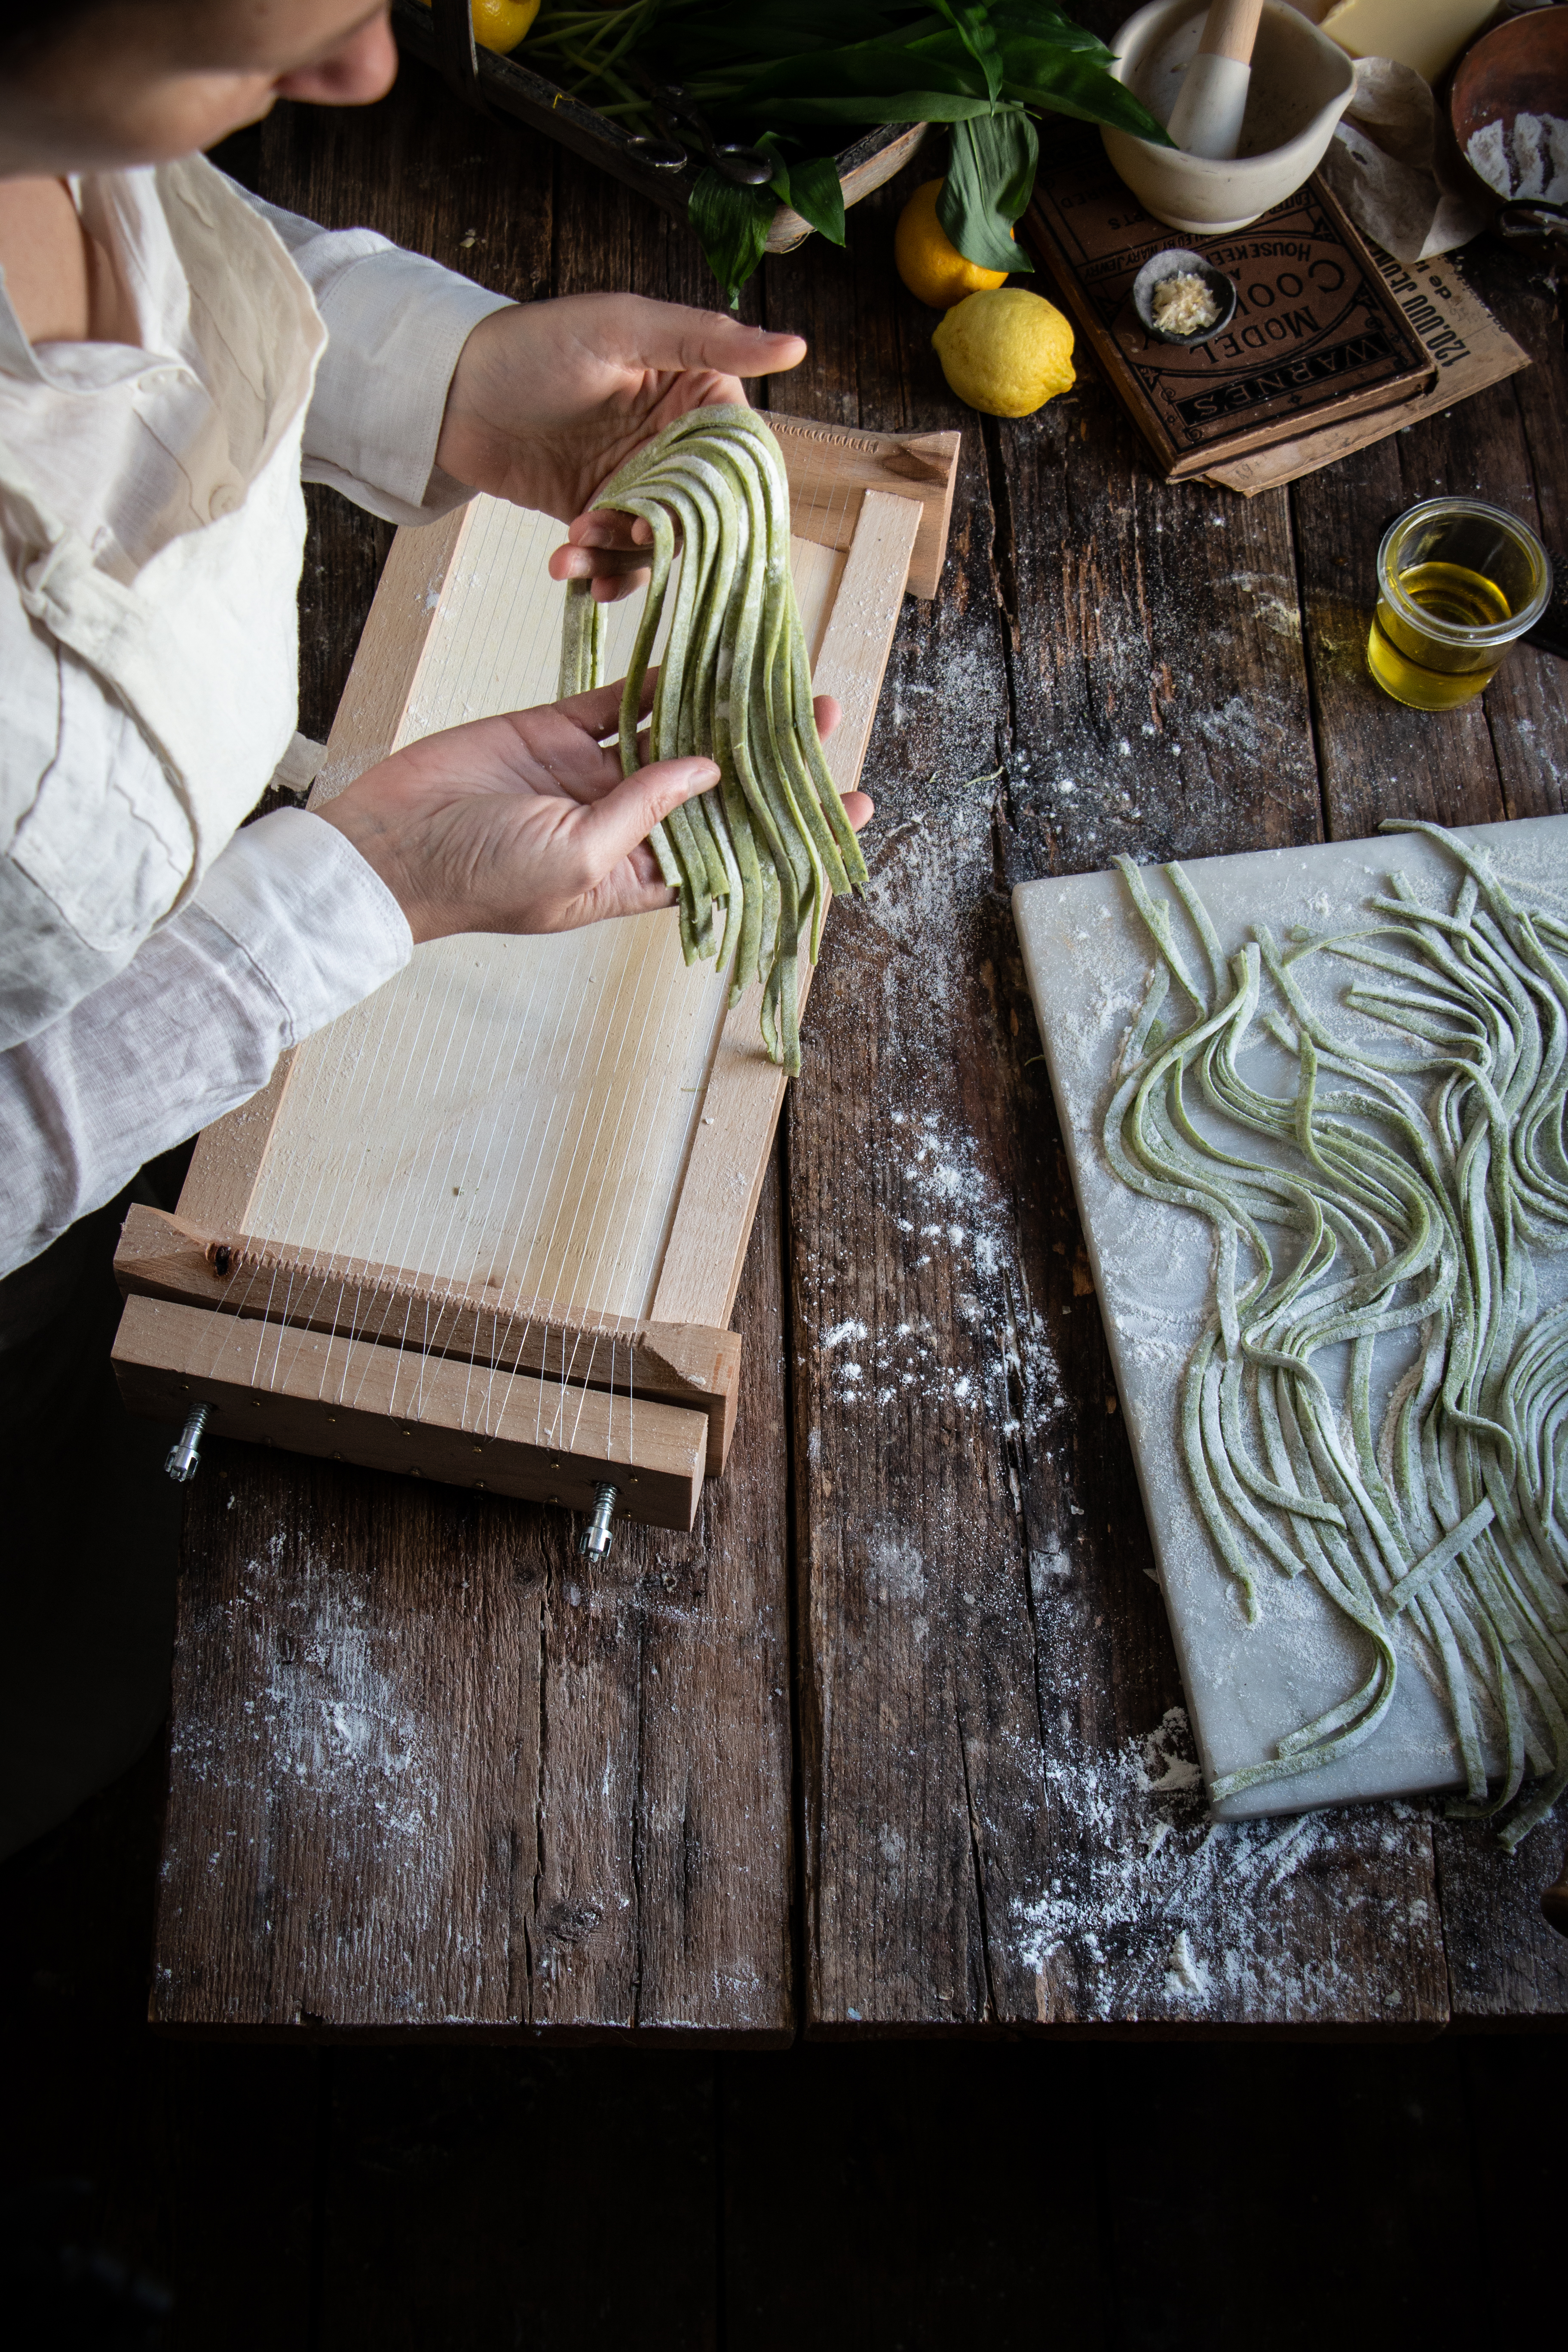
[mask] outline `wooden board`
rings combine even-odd
[[[251,1324],[184,1305],[132,1297],[127,1304],[116,1349],[122,1393],[131,1409],[162,1421],[180,1421],[195,1399],[209,1405],[211,1433],[450,1483],[591,1511],[600,1481],[617,1486],[632,1516],[647,1525],[688,1529],[693,1521],[707,1454],[708,1420],[696,1412],[512,1371],[492,1383],[481,1367],[314,1330]]]
[[[1568,1950],[1536,1906],[1561,1858],[1555,1822],[1506,1858],[1489,1823],[1447,1822],[1426,1802],[1357,1808],[1273,1827],[1210,1821],[1177,1713],[1184,1703],[1006,894],[1017,879],[1100,866],[1113,851],[1192,857],[1371,829],[1396,807],[1468,823],[1563,805],[1565,667],[1526,650],[1499,675],[1476,720],[1403,713],[1367,686],[1359,648],[1382,522],[1434,489],[1474,487],[1568,545],[1568,369],[1551,278],[1485,241],[1462,258],[1473,282],[1534,363],[1524,374],[1316,477],[1254,501],[1156,484],[1094,366],[1035,419],[980,421],[950,400],[929,341],[933,320],[887,266],[901,188],[853,214],[847,253],[813,244],[751,281],[741,317],[800,331],[810,357],[751,396],[855,431],[964,427],[951,564],[936,606],[905,605],[864,779],[878,803],[868,906],[834,911],[783,1145],[764,1186],[735,1319],[746,1349],[731,1473],[707,1485],[693,1537],[626,1528],[605,1574],[587,1582],[558,1513],[262,1449],[221,1447],[190,1492],[154,2015],[181,2031],[613,2036],[958,2035],[957,2074],[1079,2068],[1074,2052],[1019,2049],[1016,2035],[1205,2039],[1204,2053],[1139,2050],[1137,2078],[1342,2069],[1346,2113],[1398,2113],[1422,2053],[1368,2050],[1365,2037],[1484,2023],[1475,2063],[1568,2013]],[[281,105],[252,133],[251,185],[332,228],[364,223],[521,300],[605,289],[712,307],[696,242],[572,158],[464,116],[433,78],[406,66],[390,99],[365,110]],[[302,588],[302,725],[324,737],[393,531],[319,488]],[[1194,2263],[1208,2209],[1152,2175],[1126,2222]],[[363,2113],[372,2071],[439,2062],[370,2051],[332,2056],[344,2130]],[[849,1409],[842,1367],[897,1345],[896,1401]],[[1339,2052],[1215,2052],[1225,2034],[1354,2039]],[[945,1239],[952,1171],[981,1248],[956,1255]],[[1258,2224],[1289,2240],[1300,2201],[1289,2183]],[[1112,37],[1127,0],[1087,0],[1085,20]],[[1094,2085],[1121,2055],[1082,2053]],[[808,2095],[800,2147],[824,2144]]]
[[[1193,1498],[1183,1459],[1177,1403],[1183,1373],[1211,1310],[1211,1229],[1198,1218],[1131,1193],[1105,1160],[1100,1129],[1115,1065],[1153,964],[1153,947],[1119,873],[1027,881],[1014,893],[1014,908],[1114,1368],[1206,1781],[1273,1759],[1279,1740],[1363,1685],[1370,1648],[1308,1575],[1288,1582],[1242,1535],[1241,1547],[1258,1566],[1258,1618],[1250,1625]],[[1377,922],[1369,902],[1398,871],[1426,905],[1450,908],[1462,874],[1456,862],[1422,836],[1400,835],[1186,862],[1185,870],[1230,955],[1259,927],[1286,940],[1298,924],[1321,936],[1365,929]],[[1326,1766],[1226,1798],[1215,1817],[1234,1821],[1464,1785],[1464,1774],[1436,1667],[1403,1625],[1393,1635],[1401,1659],[1393,1702],[1373,1735]],[[1527,903],[1568,906],[1568,820],[1551,818],[1512,826],[1465,827],[1460,835]],[[1253,1038],[1239,1056],[1243,1074],[1277,1095],[1295,1083],[1285,1055]],[[1323,959],[1297,969],[1309,997],[1337,1028],[1345,979]],[[1399,1338],[1384,1343],[1370,1390],[1373,1425],[1380,1428],[1394,1382],[1407,1369]],[[1538,1260],[1542,1315],[1562,1299],[1568,1271],[1547,1256]],[[1156,869],[1148,877],[1157,901],[1170,898]],[[1332,1391],[1338,1374],[1326,1359],[1321,1370]]]
[[[839,916],[816,988],[833,1082],[798,1090],[786,1106],[797,1496],[805,2031],[815,2036],[951,2032],[1434,2032],[1448,2011],[1433,1825],[1420,1808],[1363,1808],[1279,1828],[1209,1819],[1007,896],[1016,880],[1101,866],[1114,851],[1191,856],[1315,837],[1323,820],[1289,493],[1254,499],[1153,480],[1114,399],[1087,367],[1076,390],[1018,425],[989,419],[964,452],[948,585],[935,608],[907,607],[867,764],[879,811],[868,900]],[[927,316],[873,295],[874,251],[858,278],[822,272],[787,312],[846,399],[845,419],[898,426],[932,396]],[[1362,494],[1359,540],[1376,539]]]
[[[174,1218],[134,1203],[126,1217],[114,1263],[122,1296],[178,1301],[216,1310],[235,1327],[214,1360],[240,1362],[247,1323],[299,1328],[377,1343],[416,1332],[419,1356],[482,1363],[492,1380],[521,1370],[616,1395],[677,1404],[703,1413],[709,1424],[707,1467],[721,1470],[734,1426],[740,1347],[734,1333],[689,1325],[664,1325],[611,1318],[592,1332],[574,1332],[528,1301],[518,1301],[488,1286],[436,1286],[413,1281],[403,1269],[351,1261],[322,1261],[306,1273],[284,1276],[277,1262],[258,1254],[235,1266],[231,1244],[192,1234]]]
[[[268,1316],[328,1280],[357,1282],[349,1313],[362,1340],[416,1360],[410,1378],[441,1380],[424,1331],[454,1300],[489,1301],[565,1332],[561,1359],[572,1381],[616,1333],[656,1321],[721,1328],[729,1319],[784,1085],[761,1044],[757,986],[729,1010],[727,973],[683,962],[673,910],[542,939],[467,935],[425,946],[393,981],[296,1050],[266,1094],[205,1137],[180,1202],[181,1221],[237,1257],[246,1253],[281,1270],[240,1294]],[[545,568],[562,532],[553,519],[480,497],[430,531],[400,532],[313,789],[320,806],[390,750],[464,720],[552,698],[564,593]],[[791,546],[799,606],[819,690],[836,695],[845,714],[827,752],[840,791],[858,776],[898,614],[917,551],[933,586],[951,499],[956,435],[899,439],[786,427],[783,444],[804,510]],[[134,1410],[159,1411],[167,1403],[167,1349],[142,1366],[133,1322],[116,1346],[122,1389]],[[663,1525],[663,1462],[637,1453],[635,1433],[618,1507]],[[216,1300],[205,1270],[188,1293],[172,1259],[160,1268],[160,1293],[228,1317],[241,1310],[231,1284]],[[419,1298],[423,1308],[364,1324],[365,1268]],[[642,606],[633,596],[609,611],[605,675],[625,669]],[[225,1391],[225,1426],[301,1432],[314,1416],[305,1396],[237,1426]],[[360,1419],[306,1448],[384,1463]],[[195,1402],[225,1350],[220,1337],[187,1366]],[[566,1485],[590,1492],[599,1456],[588,1451]],[[120,1269],[125,1288],[143,1287],[136,1251],[128,1246]],[[520,1456],[508,1492],[543,1492]],[[485,1374],[498,1371],[493,1318]]]

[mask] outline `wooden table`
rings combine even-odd
[[[1158,481],[1092,371],[1035,418],[1000,424],[955,404],[929,347],[933,320],[892,276],[889,231],[910,175],[854,213],[847,254],[816,241],[763,271],[744,312],[809,336],[810,360],[765,395],[782,410],[885,429],[962,426],[963,458],[946,584],[934,604],[906,604],[866,778],[878,802],[867,899],[836,908],[740,1303],[746,1382],[734,1454],[688,1539],[626,1529],[592,1576],[562,1515],[235,1446],[215,1450],[191,1493],[153,2018],[169,2027],[744,2039],[995,2031],[1422,2032],[1559,2018],[1568,2008],[1568,1951],[1536,1910],[1562,1832],[1546,1829],[1510,1864],[1488,1831],[1419,1802],[1220,1828],[1201,1803],[1180,1686],[1008,908],[1011,885],[1035,875],[1364,834],[1394,811],[1460,823],[1563,807],[1568,667],[1524,649],[1468,710],[1425,719],[1378,698],[1361,661],[1379,530],[1402,507],[1436,489],[1480,491],[1568,547],[1568,373],[1552,289],[1487,247],[1479,284],[1536,362],[1526,374],[1291,488],[1256,499]],[[685,231],[564,154],[459,112],[436,80],[410,67],[389,101],[362,115],[284,107],[225,158],[269,197],[335,226],[365,221],[519,299],[616,287],[708,304],[713,291]],[[302,593],[305,726],[324,734],[390,534],[321,492]]]

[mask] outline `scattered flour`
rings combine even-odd
[[[1046,1768],[1063,1875],[1013,1902],[1008,1928],[1015,1955],[1034,1975],[1040,2019],[1176,2019],[1222,2011],[1227,2018],[1300,2021],[1397,2007],[1411,1969],[1405,1947],[1426,1940],[1427,1924],[1399,1884],[1384,1898],[1367,1896],[1372,1855],[1393,1853],[1413,1809],[1400,1804],[1235,1824],[1210,1819],[1184,1709],[1171,1707],[1152,1733],[1128,1738],[1109,1750],[1089,1748],[1066,1709]],[[1321,1899],[1342,1916],[1377,1901],[1377,1936],[1386,1963],[1370,1981],[1364,1932],[1340,1957],[1339,1939],[1292,1936],[1289,1913],[1297,1901]],[[1309,1943],[1318,1957],[1304,1966],[1298,1955]]]
[[[1005,1207],[981,1162],[973,1137],[934,1113],[893,1113],[897,1182],[878,1188],[878,1206],[900,1237],[898,1253],[912,1276],[931,1276],[945,1293],[939,1314],[918,1311],[874,1330],[859,1317],[842,1318],[821,1329],[816,1345],[831,1364],[829,1394],[839,1407],[882,1412],[897,1403],[944,1403],[966,1413],[989,1412],[1005,1436],[1040,1426],[1064,1406],[1061,1381],[1041,1314],[1024,1299]],[[822,1281],[821,1294],[830,1297],[833,1277]]]

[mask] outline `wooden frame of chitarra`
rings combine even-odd
[[[615,1484],[625,1515],[658,1527],[689,1528],[704,1475],[721,1469],[733,1429],[741,1342],[728,1326],[786,1080],[761,1046],[756,985],[729,1012],[716,974],[682,976],[672,913],[631,923],[547,941],[437,942],[370,1003],[396,996],[399,1020],[360,1008],[287,1055],[263,1093],[203,1133],[174,1216],[132,1209],[115,1261],[126,1303],[113,1357],[131,1409],[174,1421],[205,1403],[213,1433],[587,1509],[600,1483]],[[542,581],[542,556],[560,527],[479,499],[438,524],[397,533],[340,707],[311,803],[319,804],[395,747],[457,719],[551,698],[560,604]],[[859,776],[903,593],[934,595],[945,551],[959,436],[875,436],[772,417],[790,475],[795,573],[817,686],[844,707],[826,755],[841,791]],[[546,1204],[516,1207],[518,1104],[498,1155],[502,1084],[464,1075],[467,1041],[538,1035],[562,1024],[572,1000],[571,1059],[531,1068],[536,1155],[565,1169]],[[468,1017],[455,1071],[471,1131],[489,1115],[485,1150],[468,1139],[465,1160],[506,1163],[467,1229],[446,1203],[458,1112],[408,1088],[406,1037],[449,1036]],[[445,1137],[448,1160],[438,1185],[431,1173]],[[614,1107],[612,1148],[595,1150]],[[594,1096],[583,1069],[607,1070]],[[619,953],[641,935],[640,962]]]

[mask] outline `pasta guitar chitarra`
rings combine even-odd
[[[638,725],[646,681],[667,605],[670,625],[653,698],[647,760],[709,755],[721,767],[721,786],[675,810],[649,838],[666,881],[679,892],[681,942],[687,961],[732,959],[731,1005],[753,976],[763,983],[762,1032],[769,1055],[792,1076],[800,1072],[798,960],[803,936],[815,963],[830,896],[865,886],[865,861],[824,758],[814,717],[810,661],[790,572],[790,493],[780,448],[767,425],[749,407],[723,404],[696,410],[674,423],[616,473],[595,504],[645,520],[652,530],[649,587],[621,699],[620,751],[626,773],[641,764]],[[600,684],[605,610],[584,580],[568,586],[558,690],[565,698]]]
[[[115,1263],[127,1302],[113,1360],[131,1409],[247,1441],[592,1512],[613,1486],[621,1517],[689,1530],[736,1429],[741,1341],[729,1327],[790,1068],[798,1065],[798,1015],[829,894],[865,873],[812,724],[812,679],[841,707],[832,771],[847,792],[864,757],[906,591],[932,597],[941,578],[959,446],[957,434],[879,435],[726,406],[698,411],[627,462],[605,497],[649,523],[653,594],[604,607],[584,591],[568,599],[566,689],[628,672],[621,749],[632,767],[651,655],[668,640],[653,709],[653,751],[711,752],[723,782],[662,827],[654,846],[683,900],[679,922],[668,910],[534,938],[465,935],[425,944],[385,988],[297,1047],[265,1095],[206,1130],[174,1215],[133,1208]],[[563,591],[550,572],[559,520],[485,495],[395,541],[315,786],[315,806],[400,744],[465,721],[552,700],[560,679]]]

